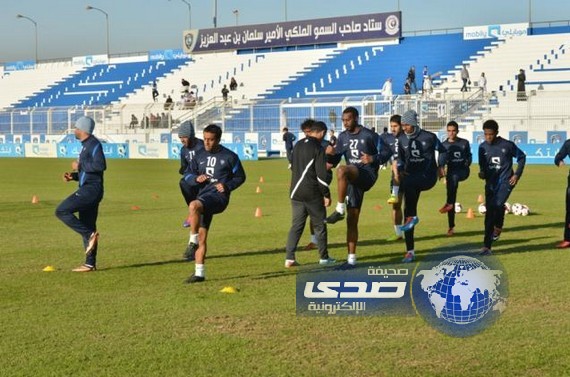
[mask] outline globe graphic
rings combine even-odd
[[[437,317],[454,324],[463,325],[473,323],[484,317],[491,309],[502,310],[505,304],[498,291],[502,270],[492,270],[476,258],[465,256],[457,256],[445,260],[430,270],[422,270],[417,273],[416,277],[423,277],[420,288],[428,294],[429,301]]]

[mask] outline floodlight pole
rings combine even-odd
[[[36,64],[38,61],[38,29],[37,22],[31,18],[27,16],[21,14],[17,14],[16,18],[20,18],[28,20],[33,23],[35,30],[35,58]]]
[[[106,19],[106,37],[107,53],[107,57],[110,58],[110,32],[109,21],[109,17],[108,13],[103,10],[99,8],[88,5],[87,4],[86,9],[87,10],[96,10],[100,12],[105,15]]]
[[[239,26],[239,10],[235,9],[237,10],[233,10],[233,15],[234,13],[235,17],[236,26]]]
[[[528,5],[528,16],[529,28],[531,28],[532,14],[532,0],[529,0]]]
[[[217,0],[213,0],[213,24],[214,28],[217,28]]]
[[[286,0],[284,0],[284,12],[285,20],[287,23],[288,19],[288,1]]]

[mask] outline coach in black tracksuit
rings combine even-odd
[[[321,264],[335,263],[329,257],[327,247],[327,230],[324,221],[326,217],[326,211],[325,207],[330,205],[330,193],[327,180],[326,154],[321,142],[326,133],[326,125],[322,122],[314,122],[311,127],[306,137],[298,142],[293,149],[292,158],[292,175],[290,195],[292,207],[292,224],[288,237],[286,248],[286,259],[285,266],[289,267],[297,265],[295,257],[295,250],[305,227],[306,217],[310,216],[318,243]]]

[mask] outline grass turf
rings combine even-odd
[[[180,261],[189,235],[181,226],[187,211],[178,187],[177,161],[109,160],[105,180],[106,194],[100,208],[98,226],[101,233],[97,273],[82,274],[69,272],[83,261],[80,238],[54,217],[55,206],[75,189],[75,183],[64,183],[60,177],[71,161],[56,159],[0,159],[0,321],[0,374],[7,376],[137,376],[240,376],[415,376],[497,375],[560,376],[569,374],[568,338],[570,323],[568,315],[570,252],[552,247],[562,236],[566,171],[552,166],[529,166],[509,201],[528,204],[533,214],[527,217],[507,216],[503,235],[494,248],[509,276],[509,305],[496,325],[471,338],[452,338],[435,331],[419,317],[296,317],[295,312],[295,271],[283,269],[284,247],[290,222],[288,187],[290,177],[284,159],[244,163],[248,180],[232,197],[228,211],[215,217],[210,233],[206,283],[189,286],[181,283],[193,270],[193,264]],[[482,216],[469,220],[459,213],[455,237],[446,237],[447,219],[436,211],[444,203],[445,189],[442,183],[420,197],[416,247],[419,258],[439,248],[473,249],[482,246]],[[366,196],[361,217],[359,263],[399,262],[404,253],[404,243],[387,243],[383,240],[393,233],[387,199],[389,174],[383,171],[375,187]],[[460,186],[458,202],[477,211],[477,196],[483,192],[483,184],[474,174]],[[344,224],[329,225],[330,254],[342,260],[346,256]],[[317,267],[317,252],[298,252],[303,271]],[[218,293],[225,285],[240,288],[237,294]],[[41,272],[45,265],[54,265],[56,272]],[[255,219],[255,208],[260,207],[264,216]],[[31,204],[32,195],[38,195],[39,204]],[[300,245],[310,241],[306,230]]]

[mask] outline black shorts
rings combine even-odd
[[[358,176],[355,181],[348,184],[347,195],[347,208],[356,208],[360,209],[363,203],[364,193],[372,188],[376,181],[378,177],[377,170],[371,168],[361,167],[357,167],[358,171]]]
[[[204,210],[200,220],[200,227],[208,229],[210,225],[214,215],[222,212],[226,209],[229,203],[229,196],[223,193],[220,193],[216,191],[208,191],[198,195],[197,199],[203,204]]]

